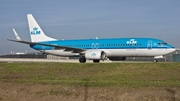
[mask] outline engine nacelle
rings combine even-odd
[[[99,50],[91,50],[93,51],[89,51],[85,53],[85,57],[86,59],[95,60],[104,60],[105,58],[106,57],[104,52]]]

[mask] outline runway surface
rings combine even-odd
[[[73,63],[79,63],[79,62],[78,58],[77,60],[69,60],[55,59],[34,59],[20,58],[0,58],[0,62],[58,62]],[[107,60],[103,61],[100,61],[100,63],[152,63],[152,61],[114,61]],[[93,63],[93,61],[91,60],[87,60],[86,63]]]

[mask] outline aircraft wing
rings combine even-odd
[[[79,53],[87,50],[84,49],[71,47],[63,46],[56,45],[48,44],[41,43],[31,42],[20,40],[16,40],[6,39],[9,41],[17,42],[31,45],[38,45],[47,46],[54,47],[55,50],[62,49],[64,49],[64,51],[72,51],[74,53]]]

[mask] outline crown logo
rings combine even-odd
[[[32,35],[36,35],[41,33],[40,29],[39,31],[37,27],[35,27],[32,29],[34,30],[29,33]]]
[[[39,28],[36,27],[34,27],[33,30],[35,31]]]
[[[97,55],[94,53],[90,55],[95,56]]]

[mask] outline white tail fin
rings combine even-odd
[[[56,39],[48,37],[49,36],[46,36],[36,21],[32,15],[33,14],[27,14],[27,16],[29,28],[31,39],[32,42],[38,42],[49,41],[56,40]]]

